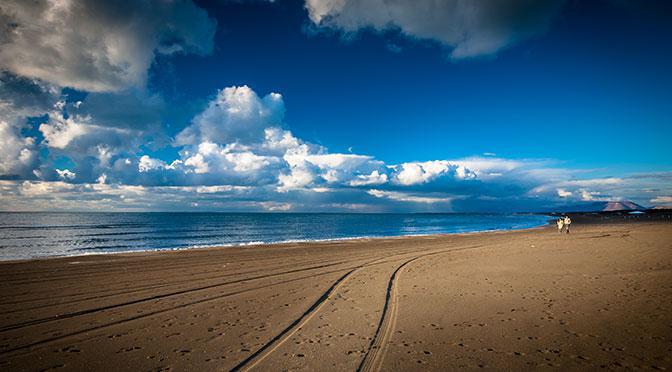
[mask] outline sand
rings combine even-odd
[[[572,235],[558,234],[554,226],[515,232],[360,240],[335,242],[65,258],[0,263],[0,371],[57,369],[70,370],[405,370],[497,369],[520,370],[543,367],[576,370],[607,368],[672,369],[672,223],[644,223],[636,224],[573,225]]]

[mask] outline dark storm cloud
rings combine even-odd
[[[18,75],[42,80],[63,87],[69,87],[89,91],[116,91],[144,84],[148,69],[156,54],[192,53],[207,54],[212,50],[216,22],[208,16],[206,12],[189,1],[97,1],[93,0],[35,1],[7,0],[0,3],[0,68]]]

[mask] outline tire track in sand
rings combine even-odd
[[[392,256],[386,256],[352,267],[332,270],[297,278],[285,280],[266,285],[243,289],[197,300],[158,310],[152,311],[106,323],[82,329],[65,334],[44,339],[2,350],[0,350],[0,355],[15,354],[17,352],[34,350],[34,348],[47,345],[57,341],[68,339],[72,337],[84,334],[141,319],[185,308],[193,305],[205,303],[236,295],[283,284],[335,273],[347,270],[353,271],[372,264],[376,261],[383,263]],[[342,264],[345,260],[340,262],[321,266],[321,268]],[[309,269],[299,269],[290,271],[291,273],[314,269],[314,267]],[[265,275],[264,278],[280,275],[278,274]],[[250,278],[236,281],[237,282],[247,282]],[[285,271],[283,274],[290,273]],[[18,356],[19,354],[12,356]]]
[[[374,265],[387,262],[392,257],[407,254],[409,253],[405,252],[399,254],[395,254],[370,261],[362,264],[354,268],[345,274],[333,283],[331,287],[326,290],[306,311],[283,330],[252,354],[236,365],[229,371],[249,371],[271,354],[294,335],[301,328],[316,315],[338,289],[342,287],[352,275],[364,268]],[[395,279],[398,274],[404,267],[417,259],[436,254],[472,249],[481,247],[483,245],[477,245],[459,248],[454,248],[422,254],[405,261],[395,269],[388,283],[386,299],[380,321],[373,339],[365,356],[357,370],[360,371],[367,364],[367,358],[382,359],[382,353],[380,358],[375,358],[378,348],[374,351],[374,343],[379,343],[381,331],[386,335],[384,339],[388,339],[394,326],[387,315],[393,293],[396,283]],[[395,310],[395,320],[396,318],[396,308]]]
[[[250,370],[263,360],[284,343],[316,315],[338,289],[342,287],[349,278],[355,273],[366,267],[377,264],[384,263],[388,259],[397,255],[391,255],[369,261],[357,266],[349,271],[334,282],[305,312],[274,337],[252,354],[232,368],[231,371]]]
[[[181,295],[190,294],[201,291],[208,290],[229,285],[270,278],[285,275],[326,268],[339,265],[348,264],[348,261],[340,261],[331,263],[296,269],[275,273],[250,277],[245,277],[228,281],[194,287],[190,287],[165,293],[139,298],[124,302],[111,304],[87,309],[48,316],[41,318],[19,322],[0,327],[0,333],[32,326],[76,317],[115,309],[162,299],[175,297]]]
[[[419,255],[408,260],[399,265],[392,274],[389,279],[386,293],[386,299],[378,326],[365,355],[357,369],[358,372],[371,371],[380,371],[391,336],[396,325],[398,309],[398,300],[397,289],[400,275],[405,267],[417,260],[433,255],[477,248],[482,246],[478,245],[476,246],[466,247],[459,249],[451,249]]]
[[[4,356],[8,354],[16,354],[12,357],[21,356],[15,353],[19,351],[34,351],[35,348],[47,345],[51,343],[68,339],[79,335],[88,334],[91,332],[100,330],[153,316],[167,313],[194,305],[210,302],[237,295],[288,283],[314,278],[317,276],[332,274],[346,270],[347,269],[334,270],[302,277],[280,281],[272,284],[243,289],[189,302],[163,309],[152,311],[106,323],[78,330],[73,332],[44,339],[0,351],[0,356]],[[92,336],[88,338],[94,338],[97,336]]]

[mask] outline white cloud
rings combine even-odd
[[[76,189],[76,187],[72,184],[64,182],[57,182],[25,181],[21,183],[19,191],[22,195],[30,197],[41,196],[48,196]]]
[[[308,145],[302,143],[300,140],[293,136],[291,132],[275,127],[271,127],[264,129],[264,141],[262,145],[263,148],[280,155],[284,155],[289,149],[300,149],[301,152],[308,153],[309,151]]]
[[[509,159],[489,157],[485,158],[481,157],[470,157],[452,161],[459,167],[461,167],[466,170],[463,172],[458,169],[458,172],[465,174],[462,178],[477,178],[481,179],[493,177],[498,177],[505,173],[509,173],[524,166],[529,167],[540,165],[539,162],[533,161],[521,162],[523,161]]]
[[[448,161],[442,160],[438,160],[434,161],[403,163],[397,167],[397,172],[394,177],[396,183],[407,186],[421,184],[429,182],[448,172],[457,170],[458,166]],[[466,169],[462,177],[464,179],[467,175]]]
[[[376,169],[368,175],[357,175],[355,179],[350,181],[349,184],[351,186],[358,186],[379,185],[383,184],[388,182],[388,176],[384,173],[379,173]]]
[[[242,186],[224,185],[216,185],[214,186],[199,186],[195,188],[196,193],[203,194],[208,194],[225,193],[233,191],[241,191],[248,190],[251,188]]]
[[[248,87],[230,87],[220,91],[178,136],[184,143],[174,142],[179,155],[177,159],[155,158],[145,153],[141,144],[148,146],[143,132],[120,125],[100,125],[92,115],[85,114],[72,103],[57,102],[39,128],[44,137],[43,146],[49,150],[50,158],[39,165],[38,156],[39,145],[22,133],[23,126],[0,121],[0,176],[4,179],[59,181],[50,183],[30,182],[21,186],[11,185],[1,181],[4,209],[42,209],[55,205],[77,209],[114,209],[121,210],[192,209],[231,210],[313,210],[352,209],[375,211],[406,210],[471,210],[474,204],[482,210],[535,210],[535,206],[598,200],[629,199],[646,191],[646,201],[653,195],[670,195],[669,173],[661,173],[620,178],[612,177],[576,179],[586,172],[555,167],[551,160],[514,160],[489,156],[386,164],[372,156],[353,153],[331,153],[324,147],[306,142],[282,127],[284,104],[279,94],[269,94],[262,99]],[[60,155],[75,163],[67,169],[55,169],[52,160]]]
[[[584,189],[582,189],[578,191],[580,191],[581,199],[583,201],[595,201],[606,200],[610,200],[610,198],[606,198],[600,197],[601,193],[596,191],[591,191]]]
[[[251,190],[245,187],[226,185],[193,187],[189,186],[141,186],[110,183],[105,179],[101,179],[101,183],[80,183],[76,184],[59,181],[0,181],[0,191],[3,203],[0,203],[0,210],[103,210],[107,211],[180,210],[191,209],[191,205],[195,203],[204,208],[214,209],[233,206],[240,210],[266,210],[256,202],[242,201]]]
[[[72,180],[76,177],[76,173],[73,172],[67,169],[62,169],[64,170],[58,169],[54,170],[56,171],[59,177],[60,178],[64,180]]]
[[[191,156],[184,161],[185,166],[192,167],[194,172],[197,174],[202,174],[210,172],[209,164],[205,160],[203,154],[198,153],[192,156]]]
[[[555,175],[548,178],[542,178],[536,177],[532,179],[536,184],[532,187],[527,195],[533,197],[558,198],[565,202],[569,201],[574,203],[628,200],[638,203],[645,203],[651,199],[650,194],[654,192],[666,192],[671,191],[666,173],[660,174],[642,174],[635,176],[621,177],[609,177],[561,180]],[[582,171],[575,171],[575,174],[567,176],[570,178],[583,173]],[[536,170],[534,173],[544,173]]]
[[[551,192],[555,193],[558,188],[568,191],[574,192],[575,196],[581,193],[582,190],[593,189],[599,189],[603,191],[609,190],[620,187],[626,184],[626,179],[613,177],[578,179],[569,180],[565,179],[575,175],[565,170],[557,170],[553,168],[541,168],[527,169],[525,172],[531,176],[538,185],[531,190],[531,193],[542,193]]]
[[[385,198],[397,201],[432,204],[437,203],[448,203],[455,199],[452,197],[445,197],[423,196],[414,195],[402,192],[388,191],[374,189],[368,191],[369,194],[378,198]]]
[[[362,211],[369,210],[371,209],[371,205],[362,203],[332,203],[325,206],[330,209],[341,209],[353,211]]]
[[[37,151],[35,147],[35,140],[31,137],[24,137],[20,132],[20,128],[12,125],[4,121],[0,120],[0,175],[17,176],[25,176],[29,175],[37,164]]]
[[[67,119],[60,115],[52,115],[50,122],[41,124],[39,128],[45,138],[44,143],[50,147],[61,149],[65,148],[74,140],[89,133],[94,130],[94,126],[83,124],[76,121],[72,118],[67,118]]]
[[[572,196],[573,194],[572,192],[564,190],[559,188],[558,190],[557,188],[557,195],[562,198],[566,198]]]
[[[283,119],[285,110],[282,95],[273,92],[261,98],[251,89],[246,86],[226,88],[218,92],[217,96],[209,103],[205,110],[194,118],[191,125],[178,134],[176,138],[176,145],[193,145],[205,141],[223,144],[227,144],[236,142],[246,144],[259,141],[268,135],[276,142],[270,143],[271,146],[281,146],[283,139],[276,139],[277,133],[265,133],[266,128],[279,126]]]
[[[223,146],[212,142],[203,142],[198,145],[195,153],[184,152],[184,166],[193,168],[194,173],[201,174],[214,172],[226,175],[233,176],[243,174],[255,174],[261,170],[277,163],[279,159],[268,156],[258,155],[251,151],[246,147],[233,144]]]
[[[283,158],[289,167],[290,172],[279,175],[280,190],[285,191],[307,187],[314,184],[360,185],[371,184],[378,184],[386,182],[388,176],[380,171],[386,169],[385,164],[369,156],[363,155],[334,153],[330,154],[326,153],[318,154],[308,153],[307,148],[297,148],[286,152]]]
[[[97,184],[101,185],[105,185],[107,182],[107,175],[104,173],[103,173],[96,179]]]
[[[155,159],[150,157],[146,155],[140,157],[138,165],[138,172],[148,172],[154,170],[167,169],[169,166],[163,161],[159,159]]]
[[[483,0],[418,0],[414,1],[398,0],[306,0],[305,5],[308,10],[311,21],[318,26],[339,29],[345,32],[355,32],[364,28],[371,28],[378,31],[397,29],[402,33],[413,38],[435,40],[452,49],[451,54],[452,58],[465,58],[493,54],[504,48],[545,32],[553,16],[557,13],[564,1],[560,0],[501,0],[497,1]]]
[[[652,203],[668,204],[672,203],[672,196],[659,196],[655,198],[650,200],[651,204]]]
[[[98,159],[97,167],[109,167],[113,160],[122,152],[135,149],[141,142],[142,138],[139,133],[132,130],[96,125],[91,116],[68,115],[58,107],[49,113],[47,121],[39,125],[39,130],[44,137],[42,144],[75,160],[91,157]]]
[[[332,154],[310,154],[305,156],[304,159],[312,164],[313,164],[321,169],[356,169],[372,160],[370,156],[351,154],[330,153]]]
[[[606,178],[601,178],[578,180],[572,180],[563,182],[564,185],[581,187],[608,186],[623,184],[624,180],[622,178],[608,177]]]
[[[311,188],[310,191],[318,193],[336,192],[338,189],[331,188],[327,187],[313,187],[315,188]]]
[[[179,52],[206,54],[212,50],[212,42],[216,22],[209,18],[206,12],[190,1],[168,1],[154,0],[138,2],[119,1],[71,0],[40,0],[36,1],[4,0],[0,6],[0,19],[4,28],[0,40],[0,68],[25,77],[40,79],[60,86],[89,91],[115,91],[143,84],[155,54],[171,54]]]
[[[288,211],[292,209],[293,205],[290,203],[267,202],[266,202],[261,202],[259,203],[265,210],[270,211]]]
[[[387,177],[384,173],[385,165],[369,156],[354,154],[329,153],[322,147],[301,141],[290,132],[279,127],[283,119],[285,109],[281,94],[271,93],[261,99],[249,86],[223,88],[203,111],[194,118],[191,125],[178,134],[175,144],[187,145],[181,153],[184,166],[195,174],[217,174],[228,179],[239,178],[238,182],[243,181],[240,176],[246,174],[244,182],[257,182],[261,179],[277,181],[277,191],[284,192],[300,189],[320,187],[324,184],[345,185],[352,181],[376,183]],[[372,175],[377,178],[367,179]]]
[[[278,191],[283,192],[295,189],[301,189],[306,187],[314,181],[315,177],[313,173],[306,168],[302,167],[293,167],[289,173],[280,174],[278,178]]]
[[[131,130],[102,126],[95,124],[91,116],[71,115],[66,114],[63,101],[59,101],[51,112],[49,112],[47,122],[40,124],[39,129],[45,138],[43,143],[52,148],[61,149],[70,148],[74,150],[85,151],[95,149],[95,152],[104,157],[110,148],[114,148],[123,147],[130,144],[130,140],[134,134]]]
[[[334,154],[310,154],[303,157],[302,160],[308,163],[318,170],[322,179],[328,183],[349,183],[354,177],[359,177],[359,173],[368,172],[378,172],[370,170],[382,167],[383,163],[375,160],[371,157],[366,155],[346,154],[332,153]],[[378,180],[382,177],[378,175]]]

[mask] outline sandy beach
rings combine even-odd
[[[672,369],[672,223],[580,225],[567,235],[548,227],[512,232],[397,238],[64,258],[0,263],[0,370],[62,370],[450,370],[455,368],[513,370],[548,367],[570,370],[612,368]]]

